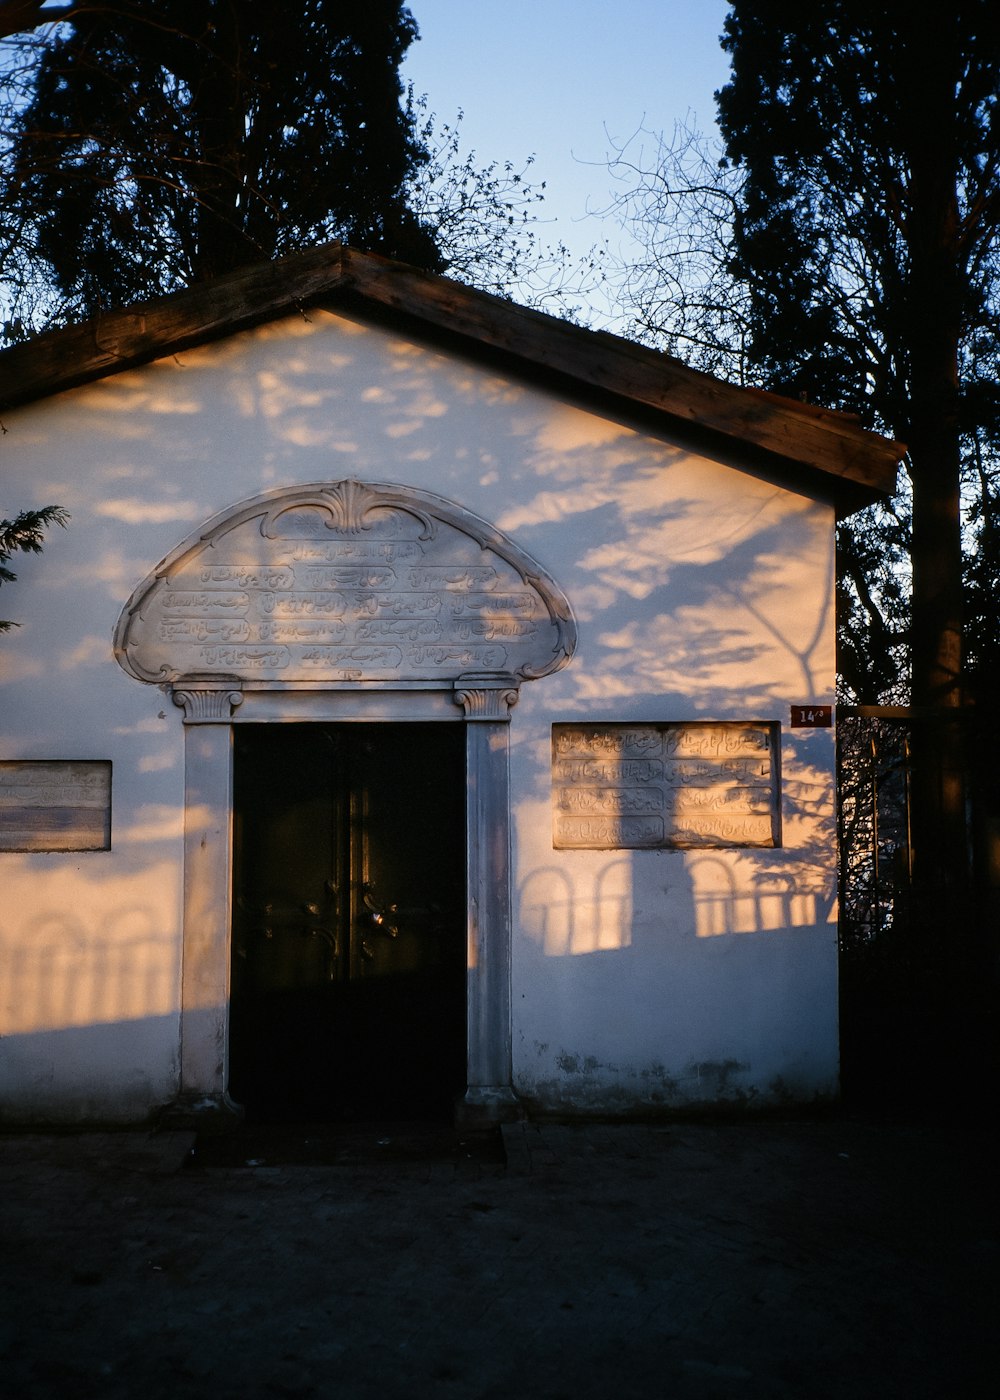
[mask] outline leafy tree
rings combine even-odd
[[[0,519],[0,584],[14,582],[17,575],[6,566],[16,552],[40,553],[46,528],[54,524],[65,527],[68,520],[68,513],[60,507],[49,506],[36,510],[24,510],[11,519]],[[0,633],[20,624],[0,619]]]
[[[166,292],[227,269],[337,238],[449,274],[476,286],[571,314],[600,273],[597,253],[572,268],[565,247],[544,243],[537,226],[544,185],[529,179],[531,160],[481,166],[460,148],[461,117],[442,126],[398,79],[398,64],[417,31],[408,10],[394,0],[349,9],[333,0],[303,0],[293,14],[255,0],[112,0],[43,10],[31,0],[0,0],[0,33],[17,34],[3,46],[0,67],[0,288],[6,308],[5,340],[14,340],[105,306]],[[42,25],[53,14],[64,23]]]
[[[346,7],[335,0],[303,0],[294,12],[253,0],[106,0],[72,8],[69,21],[25,40],[14,109],[3,200],[3,221],[44,267],[69,312],[86,315],[106,305],[142,299],[308,244],[337,238],[429,266],[439,265],[434,240],[407,205],[406,186],[426,157],[397,70],[417,30],[400,0],[369,0],[364,6]]]
[[[908,443],[908,467],[913,489],[913,692],[916,703],[957,704],[960,698],[961,562],[959,497],[962,433],[976,391],[989,411],[983,426],[995,429],[996,360],[968,353],[995,328],[1000,294],[996,260],[1000,244],[1000,130],[996,105],[1000,61],[1000,17],[988,0],[961,0],[929,16],[902,5],[872,6],[859,0],[825,0],[804,13],[784,0],[735,5],[728,21],[725,44],[733,58],[733,80],[719,95],[720,122],[730,159],[746,173],[734,226],[731,271],[750,291],[752,356],[773,387],[861,412]]]
[[[623,206],[642,213],[649,229],[680,208],[689,217],[661,234],[626,292],[639,296],[647,335],[663,327],[674,341],[769,388],[855,413],[907,445],[906,477],[891,511],[865,516],[841,538],[841,592],[851,645],[842,652],[842,667],[860,700],[911,700],[918,713],[945,716],[961,707],[970,678],[963,656],[963,533],[981,610],[997,604],[991,505],[997,498],[1000,434],[1000,110],[1000,14],[992,0],[963,0],[927,11],[897,1],[821,0],[805,8],[791,0],[734,0],[722,40],[731,57],[731,80],[717,96],[726,157],[717,171],[697,167],[682,146],[652,169],[639,161]],[[940,724],[922,744],[914,802],[921,877],[936,885],[961,877],[966,846],[958,725]],[[696,274],[667,308],[654,300],[664,270]],[[981,676],[989,628],[982,611],[969,657]],[[619,153],[618,172],[627,174],[629,151]]]
[[[919,711],[945,714],[963,703],[963,570],[961,490],[964,447],[979,434],[997,440],[998,368],[995,345],[984,356],[975,349],[994,339],[1000,304],[1000,16],[990,0],[961,0],[926,12],[898,2],[874,7],[865,0],[821,0],[805,12],[787,0],[733,4],[723,41],[732,58],[732,80],[719,95],[719,118],[729,160],[745,175],[734,222],[730,270],[749,290],[751,356],[773,387],[856,410],[906,443],[910,492],[910,675],[912,702]],[[958,726],[945,723],[918,735],[914,804],[916,862],[921,881],[936,885],[963,880],[966,839]]]

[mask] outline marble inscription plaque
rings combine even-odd
[[[111,807],[111,763],[102,761],[40,761],[0,761],[0,850],[27,852],[110,850]]]
[[[567,600],[547,574],[508,538],[450,501],[408,488],[348,481],[271,493],[226,512],[173,552],[136,591],[120,618],[115,650],[123,667],[142,680],[159,682],[191,677],[231,677],[257,683],[297,686],[375,681],[447,681],[469,673],[498,673],[528,679],[560,668],[573,652],[575,631]]]
[[[779,726],[764,722],[693,722],[650,724],[554,724],[552,740],[553,845],[560,849],[644,849],[718,847],[772,847],[780,843]]]

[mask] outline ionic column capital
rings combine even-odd
[[[234,709],[243,702],[243,693],[237,689],[204,689],[191,687],[174,689],[172,695],[173,703],[184,710],[183,724],[229,723]]]
[[[519,699],[519,685],[514,677],[507,675],[470,675],[458,677],[455,683],[454,702],[464,708],[467,721],[509,722],[510,711]]]

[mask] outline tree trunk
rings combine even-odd
[[[908,28],[903,55],[909,149],[903,151],[911,179],[906,234],[909,257],[903,341],[909,356],[908,438],[913,492],[911,685],[914,714],[911,788],[912,884],[907,923],[907,1006],[918,1035],[909,1049],[911,1067],[937,1098],[953,1091],[963,1065],[975,1055],[976,1035],[969,1009],[983,972],[978,955],[966,796],[962,634],[963,616],[958,358],[961,333],[963,269],[958,201],[959,167],[955,94],[960,72],[955,16],[940,8]],[[932,1033],[947,1048],[942,1058],[926,1056]]]
[[[965,889],[969,872],[962,731],[962,569],[958,355],[961,329],[961,259],[958,206],[958,160],[954,95],[959,63],[953,18],[936,11],[933,21],[914,26],[903,55],[909,104],[910,207],[908,221],[909,272],[904,337],[910,356],[910,394],[908,436],[913,494],[912,553],[912,698],[915,711],[913,805],[914,871],[916,884],[928,891]]]
[[[213,11],[211,28],[203,40],[203,47],[194,51],[196,59],[188,78],[193,97],[194,126],[197,132],[200,159],[189,172],[196,199],[195,224],[197,234],[192,275],[198,282],[226,274],[255,256],[242,237],[246,211],[242,206],[242,160],[246,129],[247,75],[244,66],[250,57],[243,52],[243,33],[238,11],[220,4]]]

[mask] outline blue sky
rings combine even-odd
[[[605,165],[608,153],[640,128],[670,136],[677,121],[687,122],[708,135],[714,130],[714,92],[728,80],[728,61],[718,42],[729,6],[726,0],[408,0],[422,37],[410,50],[401,76],[429,98],[430,109],[447,121],[463,110],[463,149],[474,148],[482,165],[494,159],[520,161],[534,153],[533,178],[548,183],[542,217],[554,221],[552,233],[580,252],[614,231],[586,218],[587,210],[606,207],[612,185]]]

